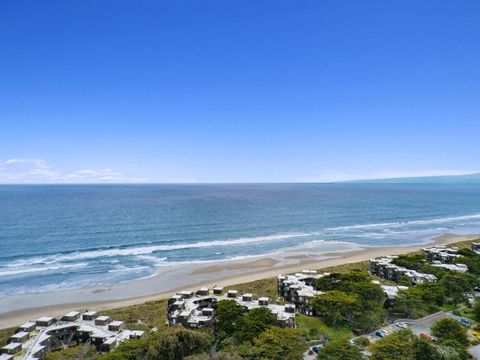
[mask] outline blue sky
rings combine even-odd
[[[139,1],[24,1],[20,0],[0,3],[0,123],[0,183],[27,182],[215,182],[322,181],[378,177],[465,173],[479,170],[480,98],[480,4],[477,0],[453,1],[332,1],[249,1],[245,0]]]

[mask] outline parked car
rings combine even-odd
[[[375,335],[382,338],[388,335],[388,332],[384,330],[380,330],[376,332],[375,331]]]
[[[400,322],[395,324],[396,326],[396,327],[404,329],[408,328],[408,325],[406,323]]]
[[[312,346],[312,350],[314,353],[318,353],[320,349],[318,346],[314,346],[313,348]]]
[[[457,321],[462,325],[467,327],[468,326],[472,324],[473,322],[472,320],[465,318],[457,318]]]

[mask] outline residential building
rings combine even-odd
[[[304,270],[300,273],[286,275],[278,274],[277,281],[277,294],[292,304],[294,304],[299,312],[310,316],[314,315],[314,310],[312,304],[312,299],[323,292],[316,290],[315,285],[316,280],[328,274],[327,273],[319,274],[313,270]]]
[[[471,250],[477,253],[480,253],[480,243],[471,243]]]
[[[464,273],[468,271],[468,269],[467,265],[463,264],[446,264],[438,262],[435,262],[431,265],[434,267],[438,267],[447,270],[457,272]]]
[[[422,273],[399,266],[392,263],[396,256],[383,257],[385,258],[373,259],[370,260],[370,273],[373,275],[378,276],[387,280],[398,282],[404,278],[408,279],[411,286],[421,283],[431,283],[436,282],[437,278],[431,274]]]
[[[454,263],[460,258],[462,257],[461,255],[456,253],[460,250],[456,247],[436,246],[422,249],[423,254],[430,262],[437,261],[447,264]]]
[[[0,349],[0,360],[22,359],[23,360],[40,360],[45,359],[46,355],[53,351],[80,344],[84,344],[88,342],[95,346],[100,351],[109,351],[122,342],[131,339],[136,339],[143,338],[146,334],[142,331],[133,331],[126,329],[122,321],[112,321],[110,317],[103,317],[94,312],[90,312],[83,314],[72,312],[62,317],[62,322],[57,323],[54,318],[45,316],[39,319],[34,323],[28,322],[18,327],[16,333],[9,338],[7,346]],[[83,320],[84,318],[93,320]],[[69,319],[75,321],[66,321]]]
[[[170,325],[174,325],[179,324],[188,328],[197,328],[208,327],[213,324],[215,316],[215,307],[217,302],[221,300],[230,300],[235,301],[247,311],[260,307],[267,307],[277,318],[277,322],[279,326],[288,327],[293,327],[295,323],[295,311],[292,312],[292,304],[283,305],[273,304],[268,297],[261,297],[257,300],[254,300],[252,294],[246,293],[240,296],[237,290],[229,290],[225,295],[222,287],[216,287],[209,291],[197,291],[195,295],[191,297],[181,292],[169,299],[167,309],[167,317]],[[209,295],[199,295],[200,293]]]

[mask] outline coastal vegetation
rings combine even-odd
[[[473,336],[477,332],[480,336],[480,327],[473,324],[469,331],[455,319],[447,318],[436,321],[430,329],[436,341],[416,335],[407,329],[400,329],[372,343],[365,337],[360,336],[351,341],[346,341],[357,335],[372,331],[397,318],[417,318],[443,310],[453,310],[456,314],[480,321],[480,301],[472,301],[466,296],[476,287],[480,285],[480,256],[468,249],[468,243],[453,244],[460,247],[461,262],[468,266],[468,272],[458,273],[433,267],[417,253],[399,256],[394,263],[410,269],[435,271],[438,282],[419,284],[400,291],[393,305],[387,306],[381,284],[392,284],[367,273],[368,261],[328,268],[330,274],[317,279],[315,287],[323,292],[314,299],[313,307],[317,316],[297,315],[295,329],[276,327],[275,316],[266,308],[257,308],[247,312],[233,300],[221,300],[216,305],[214,326],[208,329],[190,330],[175,326],[166,326],[166,300],[151,301],[147,303],[109,311],[105,314],[125,322],[129,328],[143,330],[149,334],[146,339],[128,341],[121,344],[110,353],[102,354],[95,351],[93,347],[79,346],[49,354],[47,360],[70,360],[74,359],[97,360],[175,360],[179,359],[194,360],[212,359],[225,360],[248,359],[252,360],[283,359],[293,360],[301,359],[310,344],[324,344],[319,349],[318,359],[363,359],[366,351],[373,360],[390,359],[467,359],[466,346],[477,341]],[[276,279],[272,278],[245,283],[234,288],[253,293],[257,296],[266,295],[276,298]],[[13,330],[1,330],[0,336],[7,338]]]
[[[367,272],[354,270],[346,273],[332,273],[317,280],[316,284],[316,288],[324,292],[315,298],[313,305],[317,314],[321,314],[329,324],[336,328],[341,324],[348,324],[359,333],[370,331],[378,327],[384,320],[384,308],[385,296],[379,284],[372,283],[371,278]]]

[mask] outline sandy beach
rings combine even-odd
[[[381,256],[402,254],[419,250],[427,244],[393,247],[370,247],[341,242],[332,244],[329,251],[319,253],[313,248],[238,260],[220,261],[213,263],[181,264],[160,268],[152,277],[104,287],[19,295],[5,296],[0,298],[0,329],[16,326],[28,320],[35,319],[43,315],[60,316],[69,311],[90,309],[101,310],[117,308],[165,298],[181,289],[194,290],[199,287],[217,285],[228,286],[276,276],[280,273],[290,273],[307,268],[318,269],[362,261]],[[427,245],[439,245],[477,239],[479,235],[464,235],[444,234],[433,239]]]

